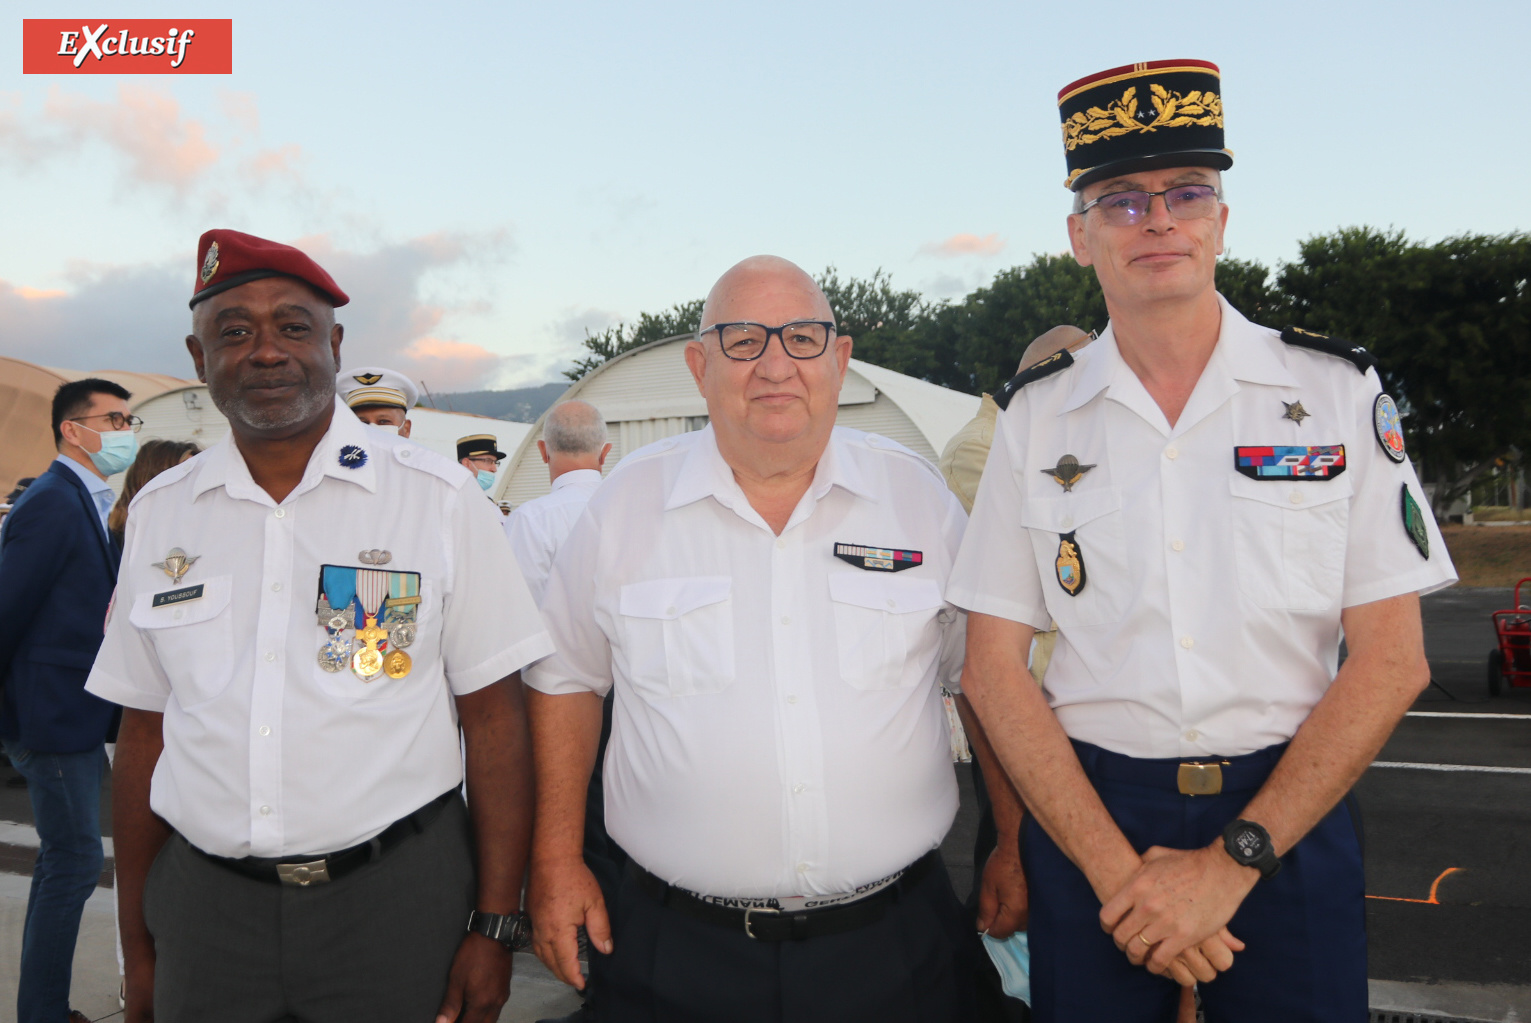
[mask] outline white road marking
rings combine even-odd
[[[1490,719],[1531,720],[1531,714],[1485,713],[1457,712],[1407,712],[1405,717],[1442,718],[1473,719],[1485,718]]]
[[[1492,766],[1441,764],[1406,762],[1389,762],[1375,761],[1370,766],[1377,768],[1408,769],[1460,773],[1464,772],[1479,773],[1519,774],[1531,775],[1531,767],[1500,767]]]

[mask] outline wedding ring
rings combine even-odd
[[[1145,939],[1142,932],[1141,932],[1135,937],[1140,941],[1147,947],[1152,947],[1152,943]]]

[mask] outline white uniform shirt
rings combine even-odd
[[[708,429],[659,442],[629,455],[603,483],[555,560],[542,610],[560,652],[527,672],[527,684],[548,694],[614,691],[614,721],[604,772],[607,827],[641,866],[674,884],[711,895],[760,897],[842,893],[894,873],[937,846],[955,817],[957,794],[939,685],[959,679],[965,618],[942,597],[966,517],[932,465],[889,439],[837,427],[810,486],[778,538],[748,502]],[[920,565],[899,572],[866,570],[835,558],[835,543],[922,552]]]
[[[548,495],[527,502],[517,508],[504,522],[504,529],[532,594],[540,607],[554,557],[603,479],[599,470],[582,469],[565,472],[552,481],[552,489]]]
[[[501,532],[494,511],[462,467],[410,442],[365,427],[338,402],[331,428],[315,449],[299,486],[278,505],[255,482],[231,437],[146,484],[132,505],[113,614],[86,689],[125,706],[163,713],[164,750],[152,777],[150,807],[197,847],[216,855],[269,857],[331,852],[367,840],[392,822],[462,782],[455,695],[472,693],[552,651],[551,643]],[[420,601],[410,674],[363,681],[347,669],[332,674],[322,669],[316,656],[326,636],[315,614],[321,565],[368,567],[358,553],[373,549],[391,552],[385,570],[420,573]],[[173,546],[199,558],[178,584],[154,566]],[[195,585],[205,588],[196,600],[154,607],[154,595]],[[365,452],[365,465],[342,466],[341,453]]]
[[[1055,620],[1061,635],[1044,682],[1049,701],[1069,736],[1127,755],[1146,758],[1243,754],[1289,740],[1331,683],[1337,668],[1341,609],[1410,592],[1428,592],[1456,581],[1453,568],[1411,464],[1390,461],[1373,432],[1372,409],[1381,387],[1375,371],[1360,372],[1347,360],[1282,343],[1277,332],[1251,324],[1224,301],[1219,343],[1174,428],[1120,355],[1110,327],[1067,368],[1022,387],[1001,419],[948,597],[966,609],[1045,628]],[[1332,477],[1252,479],[1235,471],[1235,447],[1344,445],[1346,470]],[[1060,536],[1073,532],[1082,558],[1086,585],[1071,597],[1058,581]],[[1401,519],[1401,490],[1405,485],[1423,512],[1429,539],[1429,560],[1416,549]],[[1049,473],[1066,453],[1094,466],[1067,493]],[[1308,416],[1300,422],[1284,418],[1287,403],[1300,402]]]

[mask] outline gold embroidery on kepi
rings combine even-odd
[[[359,383],[366,386],[371,386],[377,384],[382,378],[382,374],[370,373],[356,374],[353,378]]]
[[[1077,596],[1086,585],[1086,573],[1082,555],[1075,537],[1075,532],[1060,534],[1060,543],[1056,561],[1056,571],[1059,584],[1069,596]]]
[[[1047,475],[1061,485],[1065,492],[1070,492],[1075,484],[1088,472],[1097,466],[1097,464],[1081,464],[1075,455],[1065,454],[1058,461],[1055,467],[1048,469],[1040,470],[1043,474]]]
[[[220,264],[219,257],[219,247],[217,241],[213,241],[208,250],[200,271],[200,279],[203,284],[207,284],[217,272]]]
[[[1300,426],[1303,420],[1311,416],[1303,407],[1301,399],[1292,403],[1282,402],[1285,407],[1285,411],[1282,418],[1292,421]]]
[[[1197,60],[1160,60],[1121,66],[1078,80],[1059,91],[1058,100],[1068,177],[1065,186],[1076,191],[1111,176],[1158,168],[1202,166],[1222,170],[1232,166],[1232,154],[1224,144],[1224,115],[1219,68],[1213,63]]]

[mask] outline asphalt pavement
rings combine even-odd
[[[1510,590],[1452,589],[1423,599],[1427,652],[1436,685],[1424,693],[1356,788],[1364,823],[1373,1008],[1491,1021],[1531,1021],[1531,687],[1490,698],[1486,682],[1486,659],[1495,641],[1489,613],[1510,605]],[[0,1023],[12,1020],[21,927],[36,840],[25,789],[6,784],[12,772],[0,767]],[[114,1017],[116,970],[112,946],[110,870],[87,910],[76,960],[76,1006],[96,1020]],[[521,1023],[571,1011],[579,1001],[530,956],[520,955],[512,999],[500,1020]],[[966,770],[959,768],[963,805],[942,850],[960,895],[966,895],[974,877],[971,853],[976,814]],[[110,836],[109,811],[103,806],[103,834]]]

